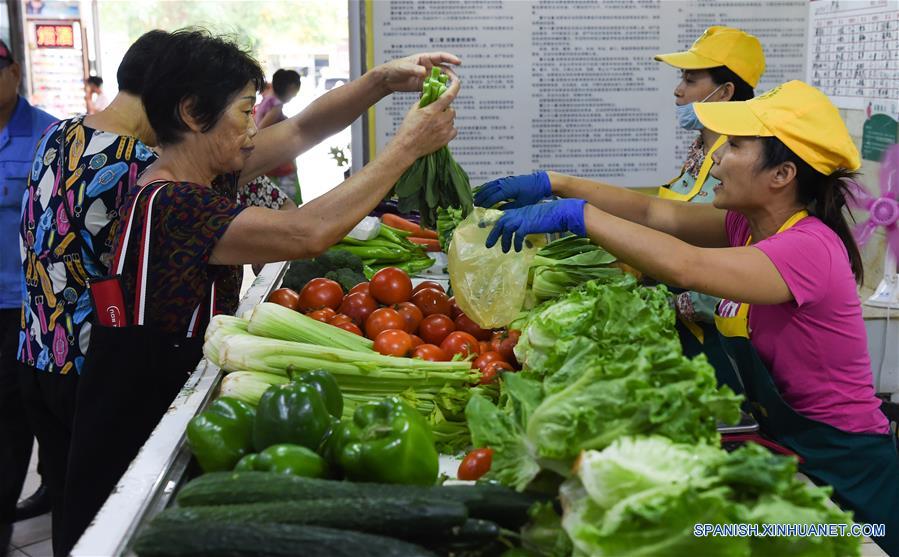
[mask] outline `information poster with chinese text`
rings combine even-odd
[[[686,49],[710,25],[730,25],[758,35],[767,55],[768,69],[757,92],[784,81],[804,78],[808,6],[804,0],[688,1],[630,0],[569,1],[563,0],[378,0],[367,3],[373,60],[375,64],[420,51],[445,50],[460,56],[463,91],[455,103],[459,136],[449,145],[456,159],[469,173],[473,187],[498,176],[549,169],[632,187],[656,186],[675,177],[697,132],[677,130],[673,94],[680,72],[652,59],[655,54]],[[376,106],[374,141],[379,150],[388,142],[415,98],[410,94],[393,95]]]

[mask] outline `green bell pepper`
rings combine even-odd
[[[431,485],[435,483],[438,475],[438,454],[435,448],[433,436],[429,426],[420,414],[397,397],[389,397],[380,401],[363,404],[355,410],[352,421],[343,420],[328,442],[327,453],[341,467],[348,479],[355,481],[407,484]]]
[[[309,384],[315,388],[321,396],[330,414],[338,419],[342,416],[344,404],[342,393],[336,379],[331,373],[321,370],[315,370],[297,374],[292,376],[293,381]]]
[[[271,446],[259,453],[245,456],[235,467],[235,471],[255,471],[268,472],[315,478],[326,478],[330,475],[326,461],[313,451],[305,447],[291,444],[279,444]]]
[[[262,396],[256,410],[257,415],[253,432],[253,443],[257,451],[261,451],[273,445],[284,443],[298,444],[317,452],[329,435],[332,425],[332,418],[325,401],[315,385],[298,380],[281,385],[273,385]]]
[[[187,429],[187,440],[192,451],[204,472],[223,471],[231,470],[238,461],[253,450],[253,428],[256,411],[252,406],[243,401],[228,397],[223,397],[212,402],[208,409],[193,418],[189,423]]]

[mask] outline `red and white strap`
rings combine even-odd
[[[132,209],[129,213],[123,239],[118,246],[112,264],[115,275],[121,275],[124,268],[128,247],[131,237],[135,211],[138,205],[138,201],[145,191],[150,191],[150,198],[145,207],[135,287],[134,314],[134,324],[143,326],[145,317],[147,278],[149,263],[149,257],[150,239],[152,227],[152,209],[156,196],[165,186],[163,181],[155,181],[143,186],[136,196]],[[196,335],[199,323],[201,303],[193,312],[188,328],[187,337],[190,338]],[[209,317],[210,321],[214,314],[216,293],[214,282],[210,290]]]

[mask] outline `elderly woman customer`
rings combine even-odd
[[[358,79],[325,95],[300,114],[258,133],[252,114],[256,93],[264,82],[259,64],[233,44],[201,31],[175,31],[147,71],[142,101],[161,150],[160,158],[146,170],[128,196],[117,230],[113,267],[128,307],[126,327],[95,327],[79,389],[69,466],[69,475],[81,477],[66,504],[68,547],[74,544],[200,359],[203,332],[211,314],[236,310],[237,292],[219,289],[219,281],[231,275],[235,265],[271,262],[316,256],[336,242],[375,207],[414,160],[447,144],[456,134],[451,103],[460,89],[456,79],[440,100],[421,110],[414,104],[393,139],[373,162],[332,191],[300,208],[279,211],[238,205],[225,187],[213,185],[217,177],[226,184],[240,183],[246,175],[253,177],[303,151],[351,123],[374,103],[394,91],[417,91],[432,65],[459,64],[457,57],[443,53],[415,55],[374,68]],[[100,451],[105,455],[100,463],[90,455]]]

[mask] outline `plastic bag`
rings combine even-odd
[[[525,298],[530,264],[537,252],[547,242],[545,235],[531,235],[527,237],[522,251],[503,253],[499,241],[491,250],[485,247],[486,238],[503,211],[476,207],[469,216],[456,227],[448,251],[448,270],[455,299],[461,310],[482,328],[500,328],[511,322],[521,310]]]

